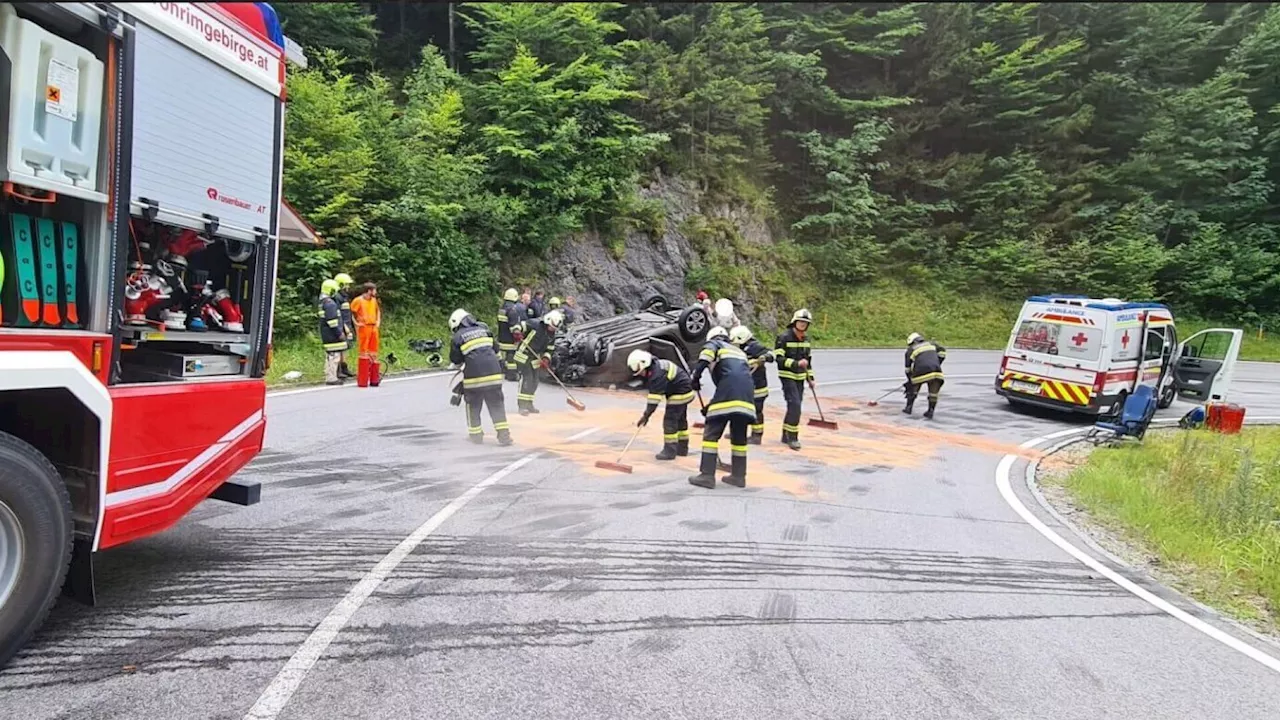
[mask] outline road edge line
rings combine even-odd
[[[1029,525],[1056,546],[1081,563],[1141,600],[1211,638],[1280,674],[1280,659],[1194,616],[1124,577],[1064,538],[1046,525],[1027,508],[1013,491],[1010,480],[1011,471],[1019,456],[1008,454],[1001,458],[996,470],[997,489],[1008,505]],[[1019,448],[1030,449],[1049,441],[1073,434],[1087,432],[1089,428],[1072,428],[1031,439],[1021,444]],[[1266,422],[1277,418],[1264,417],[1254,420]]]
[[[244,720],[275,720],[288,703],[312,668],[323,656],[329,646],[363,604],[409,554],[445,522],[486,489],[522,467],[543,456],[544,451],[536,451],[514,461],[480,481],[435,513],[382,558],[316,626],[260,695],[257,701],[244,716]],[[601,429],[590,428],[565,439],[571,442],[585,438]]]

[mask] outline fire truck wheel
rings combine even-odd
[[[56,600],[69,567],[73,531],[71,507],[68,492],[57,471],[43,455],[24,441],[0,431],[0,667],[4,666],[44,621]]]

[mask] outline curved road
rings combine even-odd
[[[0,717],[45,718],[684,718],[1274,718],[1280,715],[1280,675],[1094,574],[1022,520],[996,490],[995,469],[1024,440],[1083,424],[1054,414],[1014,412],[991,389],[998,353],[953,350],[937,421],[902,416],[900,395],[869,409],[866,400],[899,383],[901,351],[830,351],[816,355],[824,407],[842,425],[838,432],[806,430],[801,454],[778,446],[781,393],[771,395],[767,444],[751,448],[747,489],[700,490],[685,483],[697,459],[655,463],[661,423],[652,422],[625,461],[636,466],[632,476],[595,470],[595,459],[615,459],[644,403],[639,394],[585,392],[586,414],[568,409],[558,388],[540,389],[538,418],[513,417],[514,448],[467,445],[461,411],[448,405],[445,378],[396,379],[373,391],[350,388],[282,393],[269,400],[268,450],[244,473],[264,482],[263,503],[248,509],[208,502],[168,533],[104,554],[99,561],[100,607],[90,609],[63,602],[35,641],[0,676]],[[1280,416],[1280,388],[1274,366],[1242,363],[1233,394],[1254,415]],[[1275,657],[1280,651],[1160,589],[1161,595]],[[1042,513],[1023,487],[1023,503]]]

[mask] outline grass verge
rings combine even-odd
[[[1206,431],[1163,431],[1150,433],[1143,443],[1095,450],[1075,471],[1061,477],[1046,476],[1045,482],[1062,486],[1096,520],[1160,560],[1180,588],[1198,600],[1274,630],[1280,623],[1280,428],[1248,428],[1238,435],[1223,435]]]

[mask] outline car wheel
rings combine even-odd
[[[29,444],[4,433],[0,433],[0,668],[15,654],[43,622],[55,602],[69,567],[73,532],[70,502],[67,490],[56,470],[43,455]]]
[[[653,295],[647,299],[642,306],[642,310],[660,312],[664,312],[668,310],[670,306],[667,300],[662,295]]]
[[[703,307],[690,307],[681,312],[677,320],[677,324],[682,338],[687,342],[695,343],[703,341],[710,328],[710,317]]]
[[[1176,397],[1176,388],[1171,381],[1165,388],[1161,390],[1157,404],[1158,409],[1166,409],[1170,407]]]

